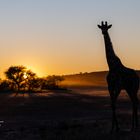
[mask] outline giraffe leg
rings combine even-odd
[[[133,131],[137,129],[138,125],[138,99],[137,94],[134,94],[134,92],[130,92],[132,93],[128,92],[131,100],[132,102],[132,126],[131,131]],[[136,91],[135,93],[137,93]]]
[[[132,126],[131,131],[135,130],[134,129],[135,124],[134,122],[135,118],[134,120],[135,116],[135,110],[134,112],[135,107],[133,106],[135,106],[133,102],[132,105],[132,111],[133,109],[132,114]]]
[[[111,107],[112,107],[112,128],[111,128],[111,132],[113,132],[113,130],[114,130],[115,126],[117,126],[118,125],[117,118],[116,118],[116,106],[114,100],[111,101]],[[117,125],[116,125],[117,124]]]
[[[119,92],[114,92],[110,91],[111,100],[112,114],[112,126],[111,131],[112,133],[115,127],[116,131],[119,131],[119,127],[118,122],[116,115],[116,104],[117,98],[119,94]]]
[[[133,107],[132,107],[133,109],[132,122],[133,120],[132,125],[132,129],[130,130],[136,130],[138,127],[138,99],[136,97],[135,100],[133,102]]]
[[[136,104],[134,102],[132,105],[133,112],[132,113],[132,126],[131,131],[134,131],[136,129],[137,123],[137,113]]]
[[[135,120],[136,127],[137,129],[139,125],[138,114],[138,102],[137,102],[136,106],[136,110],[135,117],[136,115]]]
[[[112,132],[115,127],[116,132],[117,131],[119,131],[119,127],[117,118],[116,113],[116,100],[117,99],[113,100],[112,107]]]
[[[136,97],[136,101],[135,114],[135,123],[137,129],[139,125],[138,114],[138,107],[139,101],[137,95]]]

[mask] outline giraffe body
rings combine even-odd
[[[112,131],[115,127],[117,131],[118,129],[119,131],[118,121],[116,115],[116,104],[117,98],[119,95],[122,89],[126,90],[126,91],[130,98],[131,99],[133,112],[132,119],[132,130],[138,127],[138,99],[137,94],[139,87],[139,78],[135,71],[132,69],[128,68],[124,66],[119,58],[115,53],[113,49],[112,43],[108,32],[108,29],[110,29],[112,25],[108,25],[106,21],[104,25],[103,21],[100,26],[99,24],[98,26],[102,31],[103,37],[104,35],[105,49],[107,62],[109,67],[109,71],[107,77],[108,89],[110,94],[112,111]]]

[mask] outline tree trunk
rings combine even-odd
[[[20,86],[18,82],[17,84],[17,90],[18,94],[20,90]]]

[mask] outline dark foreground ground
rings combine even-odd
[[[117,133],[110,134],[111,120],[110,98],[109,97],[106,88],[97,88],[89,87],[87,88],[77,88],[70,91],[54,91],[56,92],[49,91],[46,93],[34,93],[18,94],[17,97],[15,93],[11,94],[6,93],[4,94],[0,94],[0,118],[1,122],[0,133],[0,140],[113,140],[140,140],[140,130],[137,130],[137,132],[130,132],[131,124],[131,105],[130,101],[123,91],[122,94],[119,98],[119,100],[117,103],[117,112],[120,124],[121,131]]]

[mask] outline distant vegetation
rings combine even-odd
[[[10,66],[5,72],[6,79],[2,80],[0,80],[0,92],[33,92],[40,92],[45,91],[49,89],[50,90],[62,89],[59,84],[61,84],[59,83],[65,79],[61,76],[58,76],[54,75],[41,78],[36,75],[38,74],[35,73],[23,66]]]
[[[23,66],[11,66],[4,73],[6,77],[4,80],[0,80],[0,92],[41,92],[45,92],[48,90],[60,90],[68,88],[78,88],[76,87],[85,88],[91,87],[102,88],[107,88],[106,77],[108,72],[107,71],[97,72],[92,72],[88,73],[88,72],[83,73],[81,72],[78,74],[66,75],[60,76],[56,75],[52,75],[45,77],[38,77],[36,73],[35,73]],[[140,77],[140,71],[137,71],[137,72]]]

